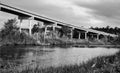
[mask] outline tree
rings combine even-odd
[[[3,40],[7,35],[15,33],[12,31],[18,31],[19,29],[19,27],[17,27],[16,23],[17,25],[16,19],[11,19],[6,22],[5,23],[5,24],[1,31],[0,32],[0,36]]]
[[[98,28],[99,27],[91,28],[92,29],[105,32],[113,34],[115,34],[119,35],[120,33],[120,28],[116,27],[113,28],[109,26],[106,27]]]
[[[34,33],[39,31],[39,27],[35,24],[32,29],[32,34],[34,34]]]
[[[71,29],[69,27],[65,26],[63,26],[59,32],[61,33],[60,37],[64,36],[62,35],[68,36],[68,33],[71,33]]]

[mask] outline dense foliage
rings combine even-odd
[[[105,32],[118,35],[118,37],[113,40],[112,39],[112,44],[120,44],[120,28],[116,27],[113,28],[109,26],[105,27],[101,27],[103,28],[94,27],[96,28],[91,27],[91,29],[92,29]]]
[[[17,23],[16,19],[12,19],[8,20],[7,22],[5,22],[4,26],[1,30],[0,32],[0,36],[1,42],[0,40],[1,45],[11,44],[15,45],[16,44],[27,44],[29,42],[30,45],[32,41],[33,43],[33,39],[27,36],[24,32],[20,33],[19,28],[17,25]],[[31,41],[31,42],[30,43],[30,41]]]
[[[113,34],[120,34],[120,28],[116,27],[113,28],[109,26],[105,27],[98,28],[100,27],[94,27],[96,28],[91,27],[91,29],[93,29],[97,30],[102,31]]]
[[[5,37],[7,37],[10,33],[11,35],[15,33],[15,31],[17,31],[19,29],[16,25],[16,20],[14,19],[10,20],[7,21],[9,22],[6,22],[4,26],[0,32],[0,36],[4,41]]]

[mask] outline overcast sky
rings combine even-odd
[[[108,25],[112,27],[120,27],[120,0],[0,0],[2,2],[6,4],[7,4],[18,7],[22,9],[25,9],[39,14],[45,16],[58,20],[68,23],[70,23],[77,26],[89,27],[93,26],[94,27],[103,27]],[[2,12],[0,12],[0,21],[4,22],[6,20],[9,18],[12,18],[16,16],[14,16],[9,14],[9,15]]]

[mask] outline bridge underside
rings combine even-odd
[[[31,17],[31,16],[20,12],[9,9],[1,7],[1,11],[13,14],[18,16],[25,17]]]

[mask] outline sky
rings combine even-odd
[[[120,27],[120,0],[0,0],[2,2],[6,4],[30,11],[46,17],[51,18],[53,19],[62,21],[66,23],[69,23],[76,26],[88,28],[92,26],[93,27],[104,27],[108,26],[113,27]],[[0,13],[0,22],[1,26],[0,27],[2,27],[2,23],[6,21],[7,21],[7,19],[15,18],[16,16],[9,14],[1,12]]]

